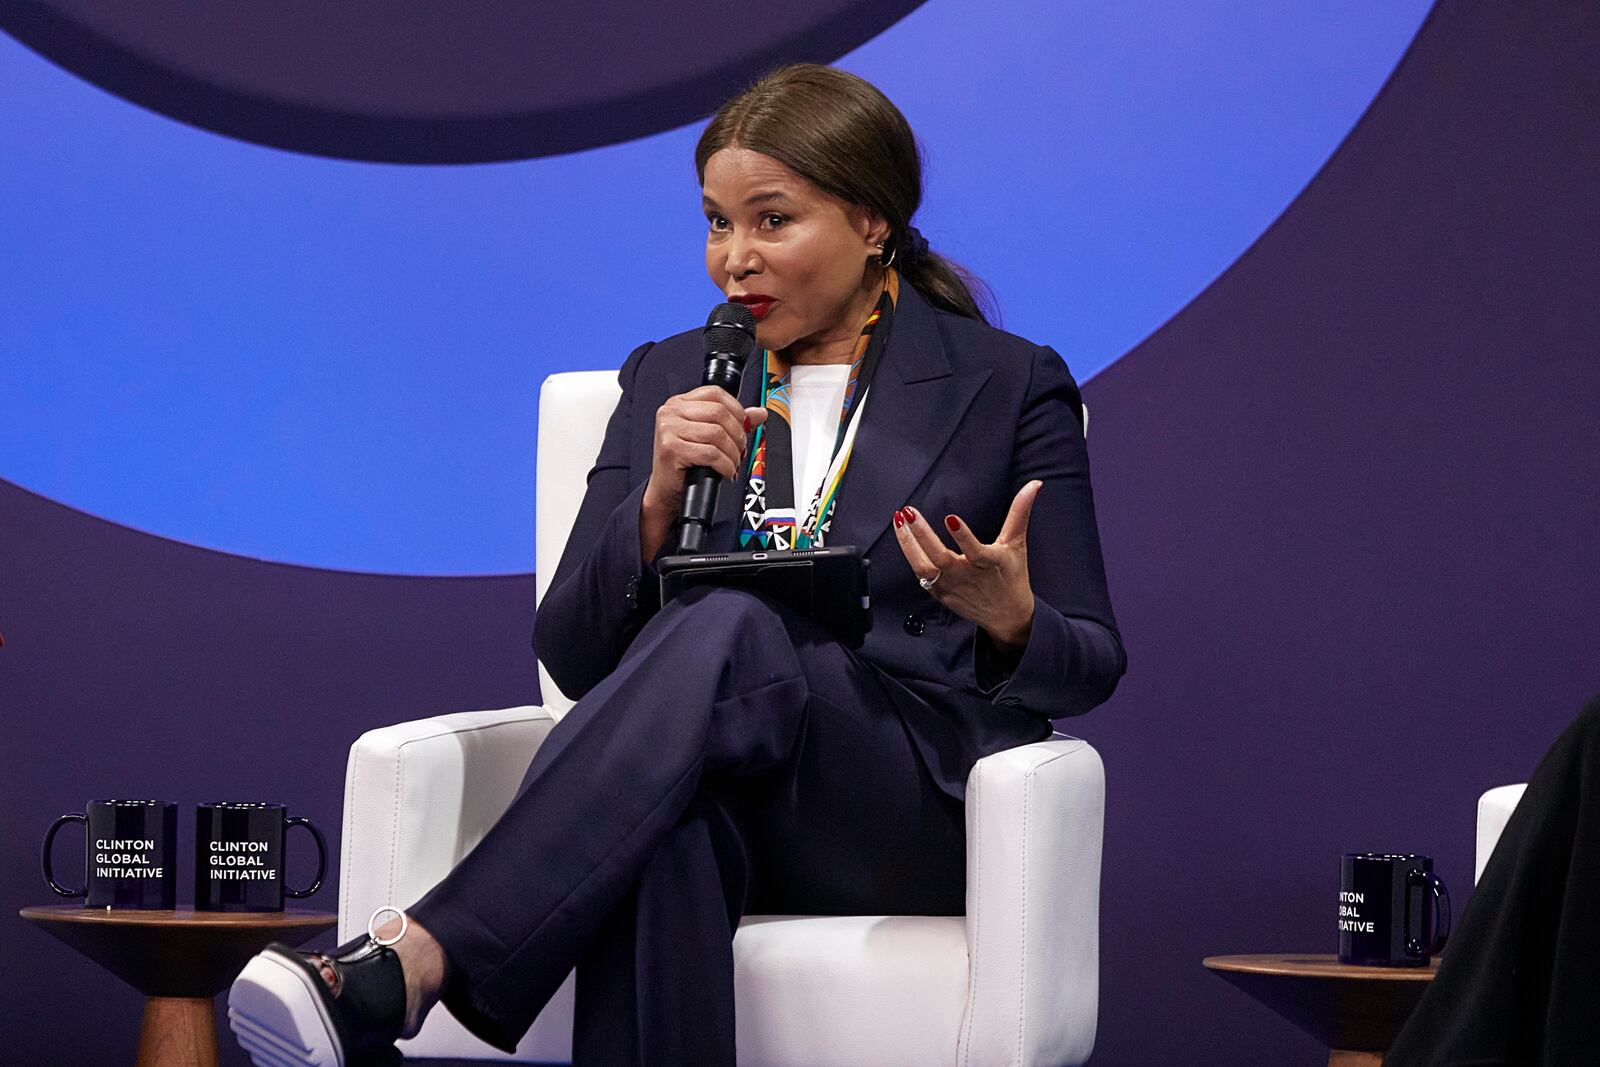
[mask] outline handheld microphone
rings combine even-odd
[[[753,313],[745,305],[728,302],[719,305],[711,311],[703,331],[706,360],[702,384],[718,386],[737,398],[745,364],[756,347],[756,323]],[[686,471],[681,516],[677,522],[678,553],[701,552],[714,514],[720,479],[715,469],[696,465]]]

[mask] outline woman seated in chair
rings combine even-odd
[[[574,1063],[717,1066],[735,1063],[733,935],[743,914],[963,914],[965,901],[964,791],[978,758],[1052,735],[1051,719],[1085,713],[1109,697],[1126,664],[1104,579],[1076,384],[1058,354],[988,325],[970,278],[931,250],[911,222],[922,197],[918,146],[902,113],[868,82],[825,66],[780,68],[721,107],[695,150],[707,223],[706,270],[725,298],[750,307],[758,335],[741,399],[700,383],[706,359],[699,329],[637,348],[620,369],[621,394],[560,565],[537,612],[536,647],[552,678],[578,703],[547,735],[510,809],[440,885],[360,939],[322,955],[271,947],[247,966],[230,995],[236,1030],[260,1063],[271,1062],[272,1031],[329,1064],[393,1050],[439,1000],[484,1042],[509,1052],[575,967]],[[855,545],[871,562],[873,628],[858,652],[837,641],[826,626],[756,592],[699,587],[660,605],[653,563],[670,550],[687,468],[712,467],[738,494],[708,533],[717,550]]]

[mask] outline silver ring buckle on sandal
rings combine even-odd
[[[392,906],[383,906],[376,910],[369,919],[367,930],[368,937],[373,944],[382,947],[392,946],[403,938],[409,927],[409,920],[405,913],[399,908]],[[392,913],[399,918],[401,924],[400,931],[391,938],[386,939],[378,937],[376,933],[379,917],[386,913]]]

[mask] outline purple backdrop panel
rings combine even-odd
[[[280,0],[266,4],[150,0],[133,6],[116,0],[14,0],[0,10],[0,27],[48,58],[100,87],[173,118],[259,144],[340,158],[413,163],[484,162],[552,155],[622,141],[676,127],[706,113],[764,70],[782,61],[831,61],[898,21],[922,0],[810,0],[803,4],[753,4],[722,0],[670,4],[640,0],[591,0],[584,4],[497,0],[417,0],[402,5],[375,0]]]
[[[537,682],[530,638],[535,586],[531,576],[438,579],[352,574],[265,563],[177,544],[95,519],[0,481],[0,707],[7,735],[0,747],[0,853],[8,858],[0,868],[0,988],[10,991],[11,1007],[0,1015],[0,1064],[132,1062],[140,1000],[127,986],[16,917],[17,908],[55,899],[38,872],[38,844],[51,819],[92,799],[133,796],[179,801],[179,901],[192,901],[193,804],[217,799],[279,801],[316,822],[338,856],[345,760],[352,740],[368,729],[436,713],[537,703]],[[304,885],[314,872],[314,850],[296,833],[289,842],[291,880]],[[82,837],[70,828],[57,839],[58,868],[71,872]],[[324,887],[302,906],[337,910],[337,863]],[[229,1033],[224,1035],[225,1062],[244,1064]]]
[[[1071,725],[1101,748],[1108,767],[1100,1063],[1249,1063],[1320,1062],[1317,1046],[1199,965],[1208,953],[1335,951],[1339,852],[1351,849],[1430,851],[1461,905],[1471,887],[1475,799],[1485,788],[1522,780],[1600,681],[1600,450],[1600,300],[1600,7],[1549,3],[1440,5],[1367,115],[1309,188],[1239,262],[1171,322],[1087,386],[1096,487],[1112,591],[1130,655],[1130,672],[1110,705]]]

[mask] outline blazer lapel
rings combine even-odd
[[[827,539],[830,545],[854,545],[865,555],[891,528],[894,509],[907,502],[938,459],[975,396],[992,373],[989,369],[963,374],[953,368],[942,341],[934,311],[909,283],[903,282],[883,360],[873,382]]]

